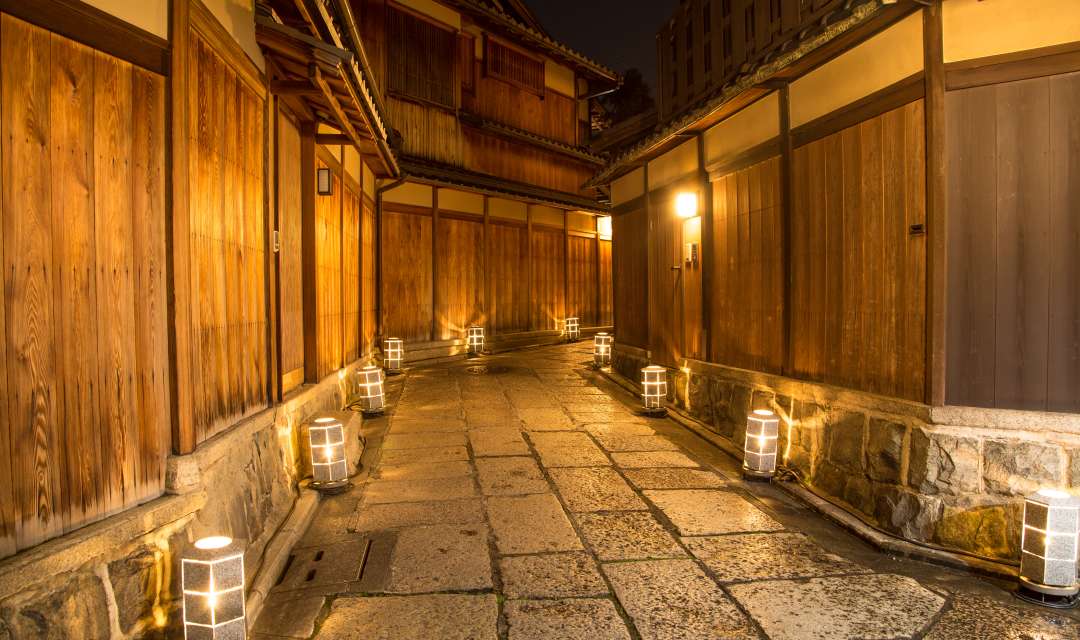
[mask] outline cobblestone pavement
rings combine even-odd
[[[1023,639],[1080,638],[1080,617],[1022,604],[1007,593],[1009,585],[945,568],[881,554],[825,520],[775,486],[741,482],[738,462],[669,420],[638,417],[634,398],[586,367],[589,348],[582,342],[414,369],[389,381],[392,415],[366,422],[365,471],[348,493],[325,499],[255,626],[255,640],[281,637],[382,640],[485,639],[536,640],[578,639],[601,640],[703,638],[840,639],[844,638]]]

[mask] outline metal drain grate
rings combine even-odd
[[[464,368],[465,373],[472,375],[488,375],[505,374],[522,371],[522,369],[505,365],[475,365]]]

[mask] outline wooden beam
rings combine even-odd
[[[491,266],[490,249],[490,222],[488,196],[482,196],[483,202],[483,288],[483,296],[484,324],[487,328],[487,332],[491,335],[494,335],[494,323],[492,320],[492,305],[490,285],[491,278],[490,275]]]
[[[301,232],[303,299],[304,369],[306,382],[314,383],[319,382],[317,295],[317,258],[316,235],[316,184],[315,123],[304,121],[301,125],[301,151],[300,155],[301,175]]]
[[[172,448],[175,454],[187,454],[194,451],[196,444],[192,367],[192,335],[191,294],[189,164],[188,135],[190,113],[188,109],[189,93],[187,66],[189,39],[189,3],[185,0],[175,0],[171,5],[172,51],[169,95],[171,112],[169,208],[172,222],[167,226],[167,278],[172,285],[168,296],[170,369]]]
[[[713,189],[709,173],[705,168],[706,159],[704,134],[698,136],[698,152],[699,182],[701,191],[702,207],[699,260],[701,271],[701,326],[703,337],[701,347],[703,351],[701,358],[707,362],[711,357],[712,330],[712,287],[713,265]]]
[[[946,396],[945,379],[946,356],[947,252],[947,203],[945,90],[946,76],[943,56],[942,13],[941,1],[935,0],[932,5],[923,9],[925,88],[927,208],[927,284],[926,369],[926,403],[935,406],[944,405]]]
[[[527,204],[526,236],[527,262],[527,286],[529,305],[529,310],[527,316],[527,327],[529,331],[534,330],[535,326],[533,318],[533,299],[534,293],[533,278],[534,266],[533,268],[532,215],[532,206]]]
[[[326,101],[329,107],[339,122],[341,127],[349,138],[352,144],[358,148],[361,146],[361,138],[353,126],[351,121],[345,113],[328,84],[323,76],[322,72],[316,65],[312,65],[309,71],[309,75],[311,82],[321,90]]]
[[[792,329],[793,275],[791,255],[793,227],[793,215],[792,200],[794,189],[794,178],[792,169],[793,155],[793,139],[791,133],[789,85],[785,84],[779,91],[780,145],[780,174],[781,204],[780,253],[782,317],[781,333],[784,350],[782,374],[789,376],[794,376],[794,349]]]
[[[564,246],[564,295],[563,320],[570,316],[570,303],[569,296],[570,292],[569,279],[569,256],[570,248],[569,219],[568,212],[564,210],[563,215],[564,220],[563,224]],[[575,310],[575,315],[580,315],[580,310]]]
[[[432,205],[431,258],[432,280],[431,303],[432,315],[431,319],[430,338],[433,341],[437,339],[437,325],[439,296],[438,293],[438,279],[439,275],[438,264],[438,233],[439,219],[438,188],[433,186],[432,189]]]
[[[593,217],[594,233],[594,276],[595,282],[594,319],[593,317],[594,326],[600,326],[602,323],[602,315],[601,308],[602,294],[601,267],[602,263],[601,256],[601,243],[598,224],[598,217]]]
[[[317,133],[315,137],[316,144],[326,146],[349,145],[353,144],[352,138],[344,134],[333,134]]]
[[[265,125],[264,166],[264,227],[267,231],[265,236],[264,267],[268,276],[266,281],[267,344],[268,374],[266,382],[268,400],[271,405],[281,400],[283,394],[282,385],[282,369],[280,303],[280,262],[274,235],[281,225],[277,202],[279,173],[277,164],[278,120],[277,97],[271,96],[265,102]]]
[[[272,80],[270,83],[270,92],[277,95],[321,95],[320,89],[312,84],[310,80],[305,79],[303,80]]]

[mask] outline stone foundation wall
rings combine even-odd
[[[793,470],[814,492],[841,503],[865,521],[906,539],[1006,562],[1018,562],[1024,495],[1043,487],[1080,487],[1080,416],[1034,412],[972,409],[955,407],[930,408],[926,405],[691,360],[682,369],[669,373],[669,400],[741,450],[743,445],[746,414],[756,408],[770,408],[782,416],[780,448],[781,463]],[[623,376],[637,382],[647,359],[641,350],[617,346],[613,366]]]
[[[183,638],[179,592],[179,559],[191,543],[204,536],[224,534],[247,541],[245,569],[249,587],[262,563],[267,544],[288,516],[298,496],[298,481],[307,475],[301,464],[299,434],[302,426],[314,413],[341,409],[346,383],[335,378],[295,391],[284,402],[253,417],[201,444],[193,454],[168,459],[167,495],[0,561],[0,640],[83,638]],[[359,415],[349,413],[350,460],[360,460]]]

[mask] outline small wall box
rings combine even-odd
[[[698,254],[698,242],[691,242],[689,243],[685,243],[684,248],[684,262],[687,264],[696,265],[699,259]]]

